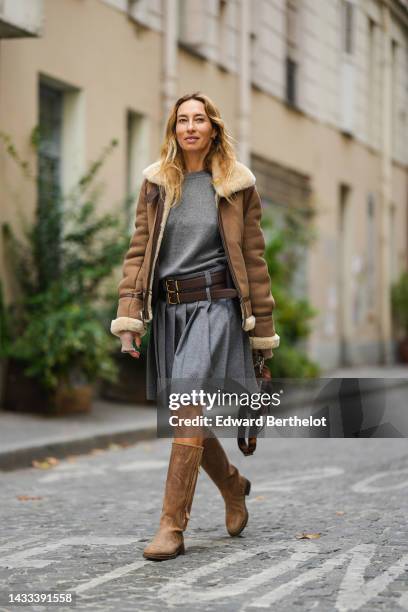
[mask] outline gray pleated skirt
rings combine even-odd
[[[213,300],[201,300],[188,303],[170,305],[162,298],[158,298],[153,307],[153,315],[147,352],[147,399],[167,404],[169,392],[191,392],[192,389],[202,388],[206,391],[213,391],[222,385],[225,391],[238,390],[249,393],[258,393],[260,388],[254,372],[252,353],[248,335],[242,328],[241,312],[238,298],[224,298]],[[192,274],[178,275],[178,278],[192,277]]]

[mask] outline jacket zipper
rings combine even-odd
[[[218,194],[216,194],[216,203],[218,201],[217,211],[218,213],[219,227],[222,240],[225,252],[227,256],[227,259],[229,263],[229,267],[234,283],[236,289],[239,296],[240,301],[242,304],[242,295],[240,291],[238,282],[237,281],[233,267],[231,263],[230,256],[226,244],[224,231],[221,214],[220,215],[220,210]]]
[[[160,195],[159,198],[159,203],[158,201],[159,210],[157,211],[153,233],[151,254],[150,267],[148,273],[147,281],[146,285],[147,289],[146,301],[143,305],[143,315],[144,319],[148,320],[148,312],[147,303],[149,298],[149,294],[151,290],[150,285],[150,279],[152,274],[153,262],[155,258],[156,252],[156,245],[158,233],[158,229],[160,226],[161,221],[163,212],[163,206],[160,210]]]

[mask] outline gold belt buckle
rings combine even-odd
[[[165,283],[166,283],[167,296],[168,302],[171,305],[179,304],[180,303],[178,291],[178,285],[177,280],[171,279],[166,279]],[[168,282],[173,282],[175,287],[175,289],[171,289],[169,286]],[[175,295],[176,302],[171,301],[173,292]]]

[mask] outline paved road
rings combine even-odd
[[[249,500],[250,520],[241,537],[231,539],[224,529],[222,500],[204,472],[200,474],[186,541],[186,555],[161,563],[144,560],[141,552],[158,525],[170,440],[160,440],[63,461],[50,470],[29,469],[0,475],[2,509],[0,574],[3,600],[0,610],[23,609],[5,605],[6,591],[29,591],[76,592],[78,610],[106,611],[209,610],[339,611],[408,610],[408,447],[405,439],[262,439],[255,456],[246,458],[239,454],[234,439],[222,440],[242,472],[252,480],[253,486]],[[295,539],[300,532],[322,534],[316,540]],[[18,495],[38,496],[42,499],[19,501]],[[32,605],[29,610],[53,609]],[[69,610],[59,604],[53,610]]]

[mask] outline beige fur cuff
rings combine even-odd
[[[144,336],[146,332],[145,326],[141,320],[129,317],[119,317],[119,318],[112,320],[110,330],[113,335],[120,337],[120,332],[127,331],[138,332],[140,336]]]
[[[244,331],[248,331],[253,330],[256,324],[256,320],[254,316],[252,315],[248,317],[245,320],[243,327]]]
[[[250,336],[250,343],[252,349],[262,349],[275,348],[279,347],[280,340],[280,336],[275,333],[275,335],[270,337],[262,337]]]

